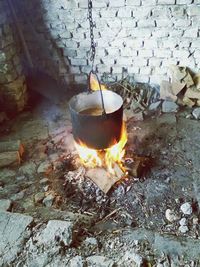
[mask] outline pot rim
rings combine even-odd
[[[81,114],[80,111],[76,111],[78,110],[74,107],[75,105],[75,103],[79,97],[83,96],[87,96],[92,95],[99,94],[100,97],[100,90],[95,90],[97,91],[88,92],[82,92],[78,94],[73,96],[69,101],[68,103],[70,110],[74,112],[78,115],[80,116],[95,117],[102,117],[102,116],[107,114],[111,114],[122,108],[123,104],[123,100],[121,96],[118,94],[110,90],[102,90],[103,96],[104,97],[109,97],[109,95],[112,95],[117,98],[121,101],[120,105],[114,110],[110,112],[109,111],[104,114],[98,115]]]

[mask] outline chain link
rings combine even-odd
[[[91,55],[90,59],[92,62],[92,68],[93,70],[95,56],[96,52],[94,40],[94,32],[93,30],[94,26],[92,14],[92,0],[88,0],[88,16],[90,28],[90,35],[91,45],[90,52],[91,50]]]

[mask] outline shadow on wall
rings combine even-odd
[[[24,38],[31,56],[31,59],[33,63],[35,72],[30,71],[30,65],[28,61],[25,53],[23,53],[23,57],[24,67],[27,74],[29,78],[29,84],[46,97],[54,99],[58,94],[58,89],[60,92],[60,97],[64,96],[61,92],[65,92],[73,86],[73,90],[74,88],[73,76],[70,72],[70,67],[67,58],[63,56],[63,48],[58,46],[59,35],[58,37],[52,36],[51,28],[52,26],[48,21],[48,19],[46,19],[48,6],[45,6],[44,3],[48,4],[40,0],[28,1],[18,0],[12,1],[14,4],[16,10],[17,16],[20,22],[20,27],[23,33]]]

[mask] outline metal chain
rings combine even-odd
[[[94,26],[92,14],[92,0],[88,0],[88,16],[90,28],[90,32],[91,48],[91,55],[90,59],[92,62],[92,68],[93,70],[95,55],[96,52],[95,47],[94,38],[94,34],[93,30]]]

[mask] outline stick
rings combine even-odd
[[[11,165],[19,165],[21,161],[19,152],[17,151],[9,151],[11,152],[6,152],[0,153],[0,167],[5,167]]]

